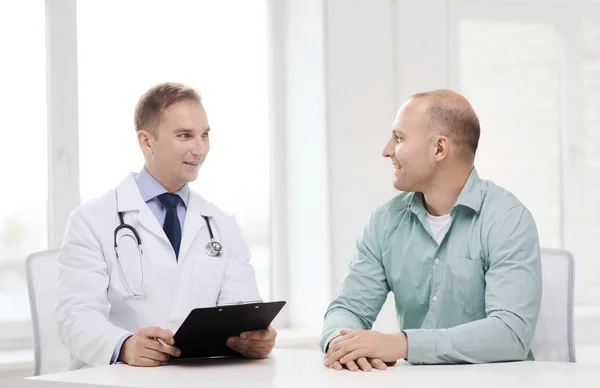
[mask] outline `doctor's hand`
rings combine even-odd
[[[275,329],[270,326],[265,330],[253,331],[241,333],[239,337],[229,337],[226,344],[233,350],[248,358],[254,358],[259,359],[266,358],[272,350],[275,344],[277,333]]]
[[[376,331],[368,330],[342,330],[339,337],[337,337],[330,343],[325,362],[325,367],[332,367],[339,370],[343,364],[351,370],[358,370],[359,367],[364,370],[370,370],[372,366],[378,365],[377,369],[382,369],[380,361],[388,365],[393,365],[398,359],[407,358],[408,348],[408,343],[406,334],[402,332],[397,334],[384,334]]]
[[[170,330],[162,329],[158,327],[148,327],[140,329],[137,333],[130,337],[123,343],[118,360],[133,366],[159,366],[163,362],[167,361],[170,356],[178,357],[181,353],[179,349],[173,346],[174,342],[173,334]],[[165,344],[158,341],[159,337]]]

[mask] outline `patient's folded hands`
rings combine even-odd
[[[357,371],[359,368],[365,371],[371,371],[373,368],[383,370],[389,365],[394,365],[398,359],[407,357],[408,344],[406,334],[402,332],[395,334],[386,334],[370,330],[341,330],[339,336],[334,339],[330,342],[325,361],[325,366],[340,370],[345,366],[352,371]]]

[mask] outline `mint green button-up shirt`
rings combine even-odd
[[[356,253],[349,266],[349,272],[342,283],[339,296],[330,304],[326,313],[320,348],[325,352],[329,342],[339,334],[340,329],[370,329],[390,291],[394,296],[399,327],[408,337],[408,362],[430,364],[453,363],[476,363],[533,359],[530,347],[540,309],[542,286],[539,238],[533,217],[523,204],[511,193],[489,181],[480,179],[474,168],[451,211],[452,220],[448,231],[440,244],[435,241],[426,218],[422,193],[402,193],[374,211],[356,244]]]

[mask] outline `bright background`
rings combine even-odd
[[[569,249],[576,257],[576,335],[579,361],[595,361],[600,347],[600,185],[600,2],[587,0],[426,0],[420,1],[394,0],[159,0],[25,0],[0,2],[0,171],[3,184],[0,193],[0,375],[24,375],[31,366],[31,328],[24,268],[26,255],[60,245],[65,222],[73,208],[115,186],[128,172],[141,170],[143,160],[135,140],[133,113],[137,98],[152,85],[164,81],[181,81],[200,90],[211,124],[211,154],[192,188],[236,216],[253,254],[252,260],[263,299],[289,301],[278,324],[281,329],[279,346],[315,348],[326,304],[335,296],[354,249],[354,241],[372,209],[393,195],[391,166],[379,156],[398,106],[412,93],[448,86],[468,96],[481,120],[482,134],[476,164],[481,176],[510,189],[530,208],[538,225],[542,246]],[[376,325],[383,330],[395,330],[394,314],[387,306]],[[49,29],[48,17],[70,19],[72,28]],[[60,58],[55,55],[57,48],[67,48]]]

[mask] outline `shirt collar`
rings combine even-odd
[[[462,206],[467,207],[473,210],[477,213],[480,212],[483,200],[483,196],[481,188],[481,180],[474,166],[473,167],[468,179],[459,196],[453,208],[458,206]]]
[[[145,166],[144,166],[140,172],[135,178],[139,190],[143,200],[147,202],[164,193],[168,192],[148,171]],[[189,188],[187,184],[184,184],[179,190],[174,193],[181,197],[183,205],[187,208],[189,199]]]
[[[478,213],[480,212],[482,203],[481,180],[474,166],[469,176],[455,203],[452,208],[453,209],[459,206],[463,206],[471,209]],[[416,214],[425,214],[426,210],[424,205],[423,194],[419,192],[413,193],[413,194],[409,204],[409,209]]]

